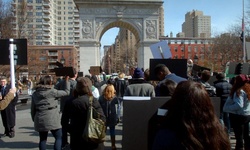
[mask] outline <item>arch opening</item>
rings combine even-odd
[[[99,35],[99,41],[100,41],[104,33],[110,29],[116,27],[120,28],[124,28],[131,31],[135,36],[137,42],[139,42],[141,38],[141,36],[139,34],[138,30],[133,26],[129,23],[122,21],[117,21],[109,23],[101,30],[101,31]]]

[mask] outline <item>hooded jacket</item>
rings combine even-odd
[[[32,94],[31,111],[32,120],[34,121],[34,126],[36,131],[40,132],[43,131],[48,131],[57,129],[61,128],[60,120],[60,116],[58,106],[58,98],[60,97],[69,95],[70,91],[70,85],[68,81],[66,81],[65,88],[65,90],[57,90],[52,87],[53,86],[43,85],[38,85],[35,89],[36,91]]]

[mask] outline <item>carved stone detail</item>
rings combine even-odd
[[[133,14],[138,15],[142,15],[151,14],[149,15],[155,14],[159,14],[158,9],[127,9],[126,8],[125,13],[130,15]]]
[[[97,32],[103,24],[108,20],[110,19],[108,18],[96,18],[95,21],[96,21],[95,26]]]
[[[146,20],[146,38],[149,39],[156,39],[157,37],[157,20]]]
[[[141,9],[132,8],[128,8],[125,6],[113,6],[113,9],[107,8],[97,8],[99,9],[93,8],[85,8],[81,10],[80,9],[80,14],[89,15],[89,14],[94,15],[92,14],[101,15],[116,14],[118,14],[116,15],[121,14],[126,15],[124,14],[133,15],[131,14],[138,15],[147,15],[145,14],[153,15],[151,14],[155,15],[159,14],[158,9],[145,9],[139,8]]]
[[[97,15],[101,15],[114,14],[116,11],[114,9],[104,8],[97,8],[99,9],[93,8],[84,8],[86,9],[82,9],[80,12],[80,14],[89,15],[90,14],[91,15],[96,14]]]
[[[93,22],[91,20],[87,19],[86,20],[82,20],[82,34],[84,39],[89,39],[93,38]]]
[[[143,21],[143,19],[129,19],[132,23],[133,21],[133,23],[139,30],[139,31],[143,30],[143,25],[142,27]]]
[[[116,14],[118,18],[122,18],[123,16],[124,10],[127,8],[124,6],[113,6],[113,10],[114,9],[118,12]]]

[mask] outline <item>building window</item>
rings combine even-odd
[[[27,0],[28,3],[33,3],[33,0]]]
[[[36,3],[42,3],[42,0],[36,0]]]
[[[38,59],[41,61],[46,61],[46,57],[44,56],[42,56]]]
[[[197,53],[197,47],[195,45],[194,50],[194,52]]]
[[[201,52],[204,53],[204,47],[201,47]]]
[[[42,42],[36,42],[36,45],[42,45]]]
[[[184,52],[184,47],[181,47],[181,51]]]
[[[28,10],[32,10],[33,8],[33,6],[27,6]]]
[[[42,10],[42,6],[36,6],[36,10]]]
[[[190,54],[191,50],[191,46],[188,46],[188,51]]]
[[[33,14],[33,12],[27,12],[28,17],[29,16],[32,16]]]
[[[35,20],[37,21],[35,22],[42,22],[42,19],[40,18]]]
[[[178,51],[177,47],[174,47],[175,52],[177,52]]]
[[[42,12],[36,12],[36,16],[42,16]]]

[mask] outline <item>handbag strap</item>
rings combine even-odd
[[[93,117],[93,96],[90,96],[89,99],[89,107],[90,115],[89,116],[91,120]]]
[[[90,96],[89,98],[89,102],[90,106],[93,106],[93,96]]]

